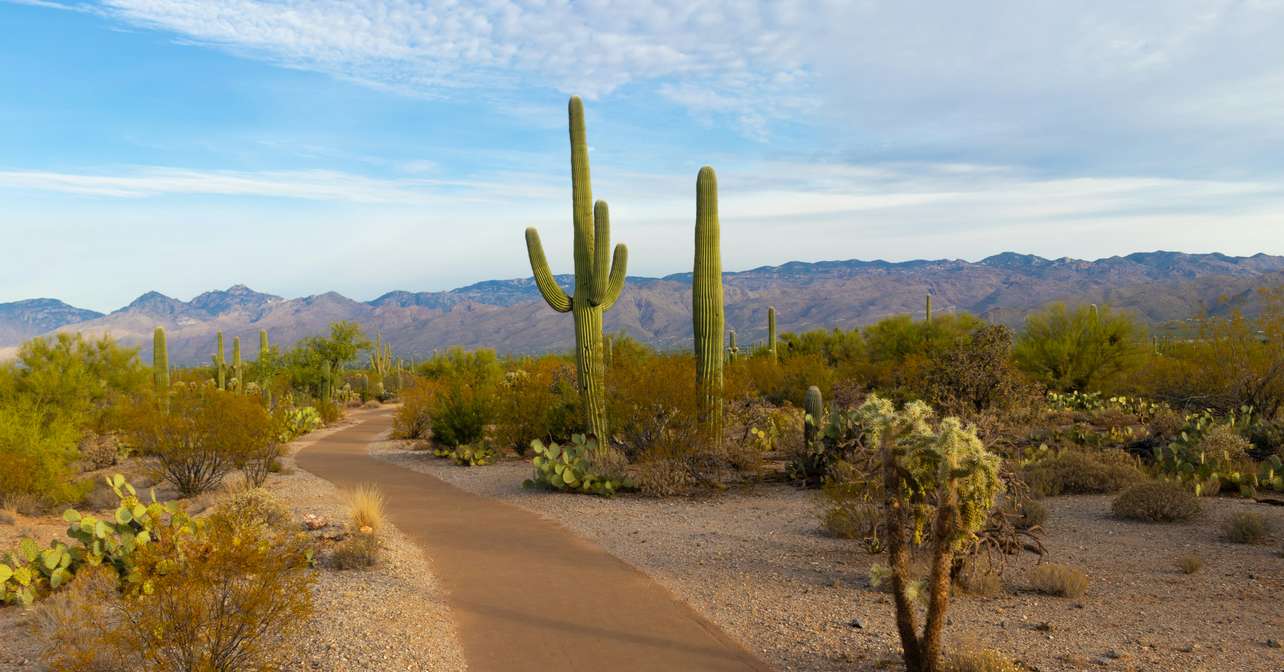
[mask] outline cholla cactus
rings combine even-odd
[[[549,267],[536,228],[528,228],[525,235],[530,262],[537,287],[549,306],[559,313],[571,312],[574,316],[578,383],[589,431],[605,443],[609,438],[605,400],[602,322],[604,314],[617,300],[624,286],[627,266],[627,247],[618,244],[611,259],[609,213],[605,200],[593,203],[582,101],[572,96],[568,106],[570,132],[573,205],[575,283],[573,296],[569,296],[557,283]]]
[[[699,411],[706,438],[714,448],[721,443],[722,422],[724,313],[720,253],[720,228],[718,214],[716,174],[711,167],[705,166],[699,172],[697,180],[697,202],[695,232],[695,254],[693,276],[693,326]]]

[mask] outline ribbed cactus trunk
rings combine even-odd
[[[932,319],[932,297],[930,293],[925,296],[925,322],[930,323]]]
[[[774,307],[769,307],[768,312],[768,350],[772,359],[778,360],[777,345],[777,329],[776,312]]]
[[[804,436],[805,446],[808,451],[815,452],[818,448],[817,443],[820,428],[824,418],[824,410],[822,393],[817,386],[810,386],[806,393],[804,401],[804,408],[806,415],[804,427]]]
[[[153,344],[153,358],[152,362],[154,386],[157,396],[166,407],[168,403],[168,393],[170,385],[170,376],[167,350],[166,333],[162,327],[156,327],[154,331]]]
[[[714,447],[720,446],[722,435],[723,405],[723,383],[724,301],[720,255],[720,227],[718,215],[716,174],[711,167],[705,166],[699,172],[697,180],[697,201],[695,231],[695,252],[693,274],[693,325],[697,388],[700,418],[707,442]]]
[[[239,337],[233,337],[233,358],[232,371],[234,384],[233,389],[238,392],[242,391],[244,388],[243,363],[241,353],[240,341]]]
[[[225,354],[223,334],[221,331],[216,332],[216,352],[213,358],[214,366],[216,370],[216,377],[218,389],[222,390],[226,390],[226,376],[227,372],[225,358]]]
[[[605,201],[592,201],[588,154],[582,102],[578,97],[572,97],[568,106],[570,133],[573,206],[575,284],[573,296],[568,296],[557,283],[549,267],[536,228],[526,229],[526,242],[534,279],[544,299],[557,312],[571,312],[574,317],[578,384],[589,432],[599,438],[603,447],[609,443],[604,380],[605,366],[602,328],[603,314],[617,300],[624,285],[627,263],[627,248],[622,244],[615,247],[613,259],[610,250],[609,210]]]

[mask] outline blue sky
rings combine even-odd
[[[433,290],[528,273],[521,230],[538,225],[555,270],[570,270],[569,187],[564,103],[571,92],[587,99],[595,195],[611,202],[615,240],[629,244],[632,273],[655,275],[690,270],[695,172],[706,163],[719,169],[725,269],[834,258],[980,258],[1003,250],[1091,258],[1151,249],[1284,254],[1284,0],[1143,3],[779,1],[554,2],[379,0],[114,0],[87,2],[0,1],[0,230],[9,242],[0,269],[0,302],[49,295],[98,310],[114,309],[152,288],[180,298],[238,283],[289,297],[333,290],[364,300],[392,289]]]

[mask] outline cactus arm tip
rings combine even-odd
[[[616,244],[614,251],[609,278],[603,300],[600,305],[605,309],[609,309],[618,299],[621,294],[626,281],[628,253],[626,244]]]
[[[526,240],[530,262],[536,284],[542,296],[553,310],[562,313],[569,312],[572,308],[572,300],[557,283],[548,265],[537,230],[533,227],[527,227],[526,232]]]

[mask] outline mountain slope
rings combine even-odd
[[[0,304],[0,345],[16,345],[35,336],[58,329],[65,326],[89,321],[102,317],[101,313],[74,307],[55,299],[40,298]]]
[[[924,295],[931,293],[936,312],[966,311],[1015,326],[1031,311],[1051,301],[1090,302],[1120,307],[1151,323],[1185,319],[1201,311],[1224,312],[1233,306],[1253,308],[1255,287],[1284,283],[1284,257],[1152,252],[1090,261],[1004,253],[975,262],[956,260],[794,262],[724,274],[727,324],[746,346],[765,337],[767,306],[776,306],[782,331],[861,326],[894,314],[920,314]],[[267,328],[275,345],[288,345],[308,335],[324,333],[331,322],[348,319],[362,324],[368,333],[381,332],[400,355],[421,357],[448,346],[483,347],[518,353],[568,349],[573,341],[573,321],[546,308],[531,278],[487,281],[445,292],[390,292],[365,303],[332,292],[293,300],[256,292],[242,286],[203,294],[186,303],[152,291],[110,315],[55,325],[45,330],[74,329],[90,334],[110,334],[133,346],[147,343],[155,325],[167,327],[171,360],[180,364],[204,363],[212,354],[215,331],[242,338],[247,358],[256,356],[258,330]],[[605,326],[663,347],[686,347],[690,339],[690,273],[656,278],[630,278],[619,301],[606,316]],[[0,346],[17,344],[25,337],[0,319]],[[569,289],[573,276],[563,275],[557,281]]]

